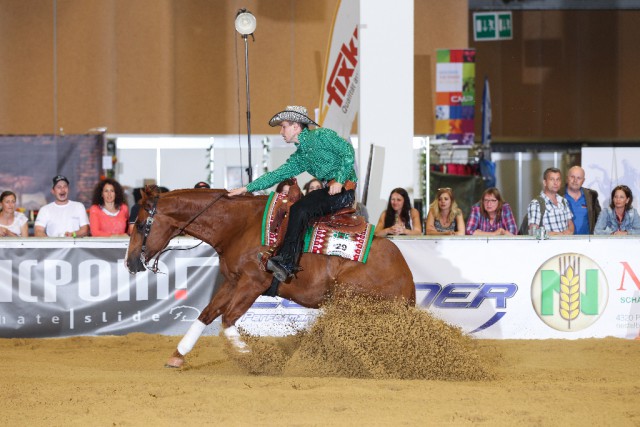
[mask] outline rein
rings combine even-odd
[[[147,210],[149,215],[145,223],[143,234],[143,240],[141,250],[140,259],[147,269],[156,274],[159,273],[158,264],[160,255],[170,250],[190,250],[195,248],[202,244],[202,241],[194,246],[187,248],[166,248],[160,251],[156,256],[151,258],[153,260],[153,264],[149,267],[146,254],[146,242],[151,230],[157,210],[157,204],[160,196],[155,196],[152,208]],[[214,204],[222,198],[225,194],[219,194],[219,196],[215,198],[188,221],[168,240],[170,240],[183,233],[187,227]]]

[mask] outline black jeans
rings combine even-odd
[[[329,195],[329,188],[323,188],[310,192],[304,196],[297,202],[293,204],[290,210],[290,216],[288,226],[282,247],[279,254],[285,264],[297,266],[304,241],[304,233],[311,222],[316,219],[335,212],[343,208],[352,206],[355,199],[355,190],[344,190],[340,193],[335,195]]]

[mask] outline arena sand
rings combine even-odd
[[[308,426],[341,425],[595,425],[640,426],[640,381],[637,374],[640,361],[640,341],[616,339],[550,340],[474,340],[422,311],[386,303],[373,304],[352,300],[329,306],[311,329],[285,338],[247,338],[253,352],[243,357],[231,352],[223,337],[202,337],[182,370],[162,367],[180,337],[139,334],[116,337],[79,337],[60,339],[0,339],[0,399],[2,406],[0,426],[41,426],[240,425]]]

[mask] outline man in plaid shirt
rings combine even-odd
[[[542,220],[542,225],[547,231],[549,235],[572,235],[574,232],[573,215],[567,201],[562,197],[558,193],[562,185],[561,172],[558,168],[549,168],[545,170],[543,177],[543,189],[540,194],[545,203],[545,211]],[[540,204],[537,199],[533,199],[528,206],[528,221],[529,227],[541,225],[540,212],[541,214]]]

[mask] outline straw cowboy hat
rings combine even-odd
[[[278,113],[273,116],[270,120],[269,125],[273,127],[280,125],[283,121],[287,121],[308,124],[319,126],[319,125],[308,117],[307,108],[300,106],[287,106],[285,110]]]

